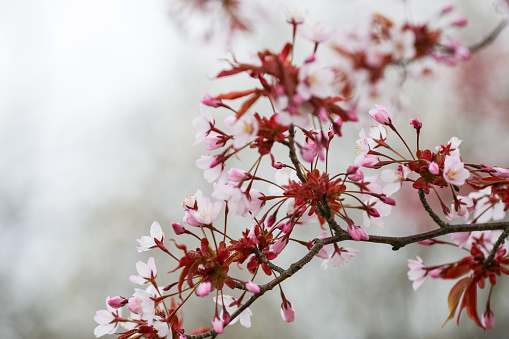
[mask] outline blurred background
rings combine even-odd
[[[171,238],[171,222],[182,220],[182,199],[199,189],[210,191],[194,161],[205,151],[202,145],[191,147],[195,134],[190,121],[199,114],[199,103],[202,93],[218,93],[247,88],[249,79],[211,80],[227,63],[219,61],[233,51],[241,61],[264,47],[277,51],[292,36],[279,11],[279,4],[310,10],[309,22],[326,21],[335,29],[345,25],[354,26],[369,12],[378,11],[395,20],[426,21],[451,1],[303,1],[245,1],[245,13],[251,20],[252,32],[227,35],[214,11],[202,16],[182,10],[179,1],[87,0],[14,1],[0,0],[0,292],[0,338],[93,338],[95,310],[104,309],[106,296],[120,295],[130,297],[135,286],[127,280],[135,272],[135,263],[156,253],[136,253],[136,239],[149,233],[150,224],[156,219]],[[445,248],[431,252],[415,244],[394,253],[388,245],[345,244],[362,252],[342,267],[323,271],[317,259],[282,285],[296,312],[296,322],[287,325],[280,317],[280,294],[274,291],[252,306],[252,329],[234,325],[226,329],[223,338],[479,338],[504,338],[509,331],[509,281],[500,280],[494,291],[492,307],[496,316],[495,329],[486,334],[462,314],[459,328],[453,321],[441,328],[448,315],[447,296],[455,281],[426,281],[416,293],[407,278],[407,259],[419,255],[429,264],[458,260],[459,250]],[[406,83],[403,94],[411,109],[399,124],[411,136],[408,117],[418,117],[424,124],[422,139],[428,148],[457,136],[463,140],[462,157],[472,162],[509,167],[507,134],[509,98],[509,33],[506,29],[493,44],[457,67],[438,67],[431,83]],[[494,10],[490,0],[455,1],[455,15],[469,17],[469,26],[451,33],[468,46],[482,39],[503,17]],[[420,211],[416,194],[386,221],[385,229],[369,229],[372,233],[404,235],[434,227]],[[211,299],[197,301],[185,309],[185,329],[210,325],[214,305]],[[359,129],[367,125],[345,125],[344,154],[338,155],[338,165],[345,166],[354,160],[353,150]],[[173,268],[156,254],[160,275]],[[483,312],[486,294],[480,294],[479,312]]]

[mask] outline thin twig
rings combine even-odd
[[[503,20],[502,20],[492,32],[486,37],[481,41],[469,47],[470,52],[473,53],[477,52],[482,49],[486,47],[494,41],[507,25],[508,24],[508,20],[507,18]]]
[[[509,228],[508,228],[504,230],[504,231],[501,235],[497,240],[490,254],[484,263],[484,266],[487,267],[491,264],[494,259],[499,247],[502,245],[505,240],[509,235]]]
[[[432,210],[427,201],[423,189],[419,189],[418,192],[420,200],[423,206],[426,211],[437,225],[443,228],[450,226],[449,224],[440,219],[440,217]]]

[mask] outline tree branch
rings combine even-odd
[[[440,218],[431,208],[427,202],[423,189],[419,189],[418,192],[420,200],[423,206],[426,211],[437,225],[441,227],[448,227],[449,225],[450,224],[443,222]]]
[[[507,18],[503,20],[502,20],[492,32],[481,41],[469,47],[470,52],[473,53],[477,52],[482,49],[486,47],[494,41],[507,25],[508,23],[508,19]]]

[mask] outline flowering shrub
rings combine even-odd
[[[195,162],[213,188],[210,197],[198,190],[183,200],[183,222],[171,222],[171,231],[154,222],[148,234],[138,239],[138,252],[159,250],[167,254],[172,265],[170,285],[160,286],[157,281],[158,272],[154,258],[136,264],[137,274],[130,277],[132,283],[140,285],[130,298],[115,296],[106,299],[107,310],[97,311],[95,335],[116,334],[121,338],[208,338],[223,333],[224,327],[238,322],[250,328],[252,312],[248,307],[268,291],[277,287],[281,295],[281,318],[290,324],[296,317],[289,299],[280,284],[317,257],[322,260],[321,267],[338,266],[355,256],[359,250],[341,245],[346,241],[390,244],[394,250],[413,243],[429,246],[447,245],[465,249],[468,255],[452,263],[426,266],[420,257],[408,260],[408,276],[416,290],[429,277],[436,279],[459,279],[450,292],[448,299],[450,314],[446,322],[457,316],[458,322],[463,309],[474,323],[487,331],[494,326],[494,314],[490,306],[491,292],[498,278],[509,273],[509,245],[504,241],[509,234],[509,225],[502,221],[509,206],[509,169],[465,162],[459,153],[462,140],[454,137],[432,149],[422,149],[419,132],[426,127],[416,117],[409,121],[416,134],[415,143],[404,139],[398,130],[399,118],[379,102],[363,111],[369,92],[382,90],[386,69],[390,67],[410,69],[421,59],[453,65],[466,59],[480,47],[468,48],[447,36],[447,29],[433,27],[427,24],[398,24],[376,13],[357,31],[333,32],[324,22],[308,26],[305,13],[283,9],[284,15],[293,32],[291,42],[282,45],[278,51],[262,50],[247,62],[233,58],[217,78],[245,75],[252,79],[253,87],[216,95],[206,94],[201,99],[201,114],[192,121],[196,136],[195,144],[204,143],[208,152]],[[435,230],[404,237],[370,235],[367,230],[373,223],[381,227],[398,202],[393,197],[405,184],[415,189],[425,209],[437,226]],[[361,128],[355,150],[357,157],[348,168],[333,169],[329,162],[330,154],[339,154],[337,147],[346,147],[345,154],[354,148],[340,142],[343,128],[355,128],[360,115],[370,116],[376,124],[367,131]],[[183,328],[183,307],[191,297],[203,298],[213,294],[209,326],[189,331]],[[286,254],[285,250],[290,242],[302,247],[307,253],[287,268],[278,267],[273,260]],[[321,61],[317,48],[331,40],[341,66],[326,66]],[[294,60],[294,49],[300,38],[314,42],[314,48],[304,60]],[[484,311],[480,317],[477,307],[477,289],[490,288]],[[231,167],[231,160],[249,151],[255,159],[241,168]],[[438,201],[447,220],[459,219],[460,223],[448,224],[426,202],[430,197]],[[210,109],[221,109],[232,113],[220,124],[216,123]],[[304,239],[296,229],[301,227],[314,229],[316,236]],[[449,28],[465,26],[466,18],[450,20]],[[180,240],[185,237],[196,240],[196,247],[191,249]],[[439,12],[439,16],[446,16],[453,10],[449,5]],[[270,177],[262,174],[262,168],[270,168],[274,174]],[[243,226],[230,222],[234,216],[245,222]],[[493,40],[501,29],[497,28],[485,41]],[[264,100],[271,111],[256,108]],[[378,174],[367,176],[366,167]],[[448,234],[451,240],[436,238]]]

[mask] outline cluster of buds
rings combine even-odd
[[[209,154],[202,155],[195,163],[213,188],[209,197],[199,190],[183,200],[183,221],[170,223],[175,238],[167,238],[158,222],[152,224],[149,235],[138,238],[138,252],[161,250],[173,265],[169,273],[171,281],[164,287],[158,286],[155,258],[136,264],[138,274],[130,277],[131,282],[146,288],[136,288],[131,298],[118,296],[107,298],[107,310],[97,311],[95,336],[118,333],[120,339],[137,338],[175,338],[212,337],[223,332],[224,327],[238,322],[250,328],[252,313],[248,306],[267,291],[277,287],[281,297],[281,317],[286,322],[294,322],[295,313],[280,284],[315,257],[322,259],[322,268],[337,267],[358,253],[357,249],[339,246],[340,241],[394,243],[394,237],[369,236],[367,229],[373,224],[381,226],[396,204],[393,197],[406,182],[419,191],[424,207],[441,228],[453,227],[444,222],[428,207],[425,196],[434,191],[448,220],[460,217],[471,226],[503,218],[509,206],[509,169],[464,163],[458,150],[462,141],[455,137],[431,150],[419,148],[420,132],[423,126],[417,118],[410,121],[416,132],[417,142],[414,152],[400,134],[386,108],[378,104],[368,112],[379,125],[360,131],[355,151],[358,155],[351,166],[334,172],[329,166],[329,150],[338,144],[344,123],[357,121],[356,109],[344,107],[345,98],[334,94],[339,73],[319,62],[318,47],[336,35],[326,24],[306,25],[305,14],[284,9],[285,18],[292,28],[292,42],[284,45],[279,52],[261,51],[248,62],[230,61],[229,67],[218,74],[217,78],[245,75],[256,82],[255,87],[216,95],[207,94],[202,97],[201,114],[192,123],[196,133],[195,144],[204,143]],[[508,231],[501,233],[485,231],[453,236],[454,246],[468,249],[471,255],[453,264],[425,267],[421,259],[409,261],[410,277],[416,289],[427,276],[446,279],[458,278],[471,273],[456,284],[448,298],[452,319],[463,294],[459,314],[464,307],[477,325],[486,329],[493,327],[494,317],[488,300],[485,315],[479,320],[476,306],[477,286],[484,288],[486,281],[493,286],[498,275],[509,273],[508,247],[503,243]],[[383,77],[384,69],[392,64],[406,64],[426,56],[433,56],[438,62],[446,61],[445,56],[462,59],[468,54],[444,45],[442,31],[425,25],[418,26],[407,23],[399,27],[381,15],[374,15],[366,34],[357,36],[356,50],[345,42],[334,47],[339,53],[351,59],[354,71],[365,69],[369,74],[369,82],[374,83]],[[209,326],[186,332],[183,327],[183,315],[186,302],[193,296],[200,298],[212,297]],[[274,260],[289,251],[289,243],[303,249],[307,254],[286,270],[276,265]],[[293,62],[297,36],[314,42],[311,54],[300,62]],[[230,160],[250,151],[254,153],[256,159],[243,169],[232,167]],[[404,156],[388,143],[390,134],[395,134],[409,154]],[[211,107],[231,114],[218,125],[210,112]],[[447,205],[438,190],[450,187],[452,193],[451,204]],[[272,109],[268,112],[256,111],[257,103],[266,100]],[[299,229],[304,227],[312,230],[316,237],[303,236]],[[442,244],[447,242],[429,237],[422,244]],[[464,196],[457,193],[466,185],[473,191]],[[287,157],[281,157],[275,148],[286,148]],[[248,223],[243,228],[234,221],[240,217]],[[263,167],[271,171],[274,176],[261,175]],[[464,26],[465,20],[455,20],[452,26]],[[380,173],[369,176],[364,173],[366,168]],[[195,241],[197,247],[188,250],[189,242]],[[126,307],[129,313],[127,317],[121,316]],[[363,222],[355,221],[361,212]],[[441,15],[450,13],[449,7]],[[416,241],[408,240],[402,246]]]

